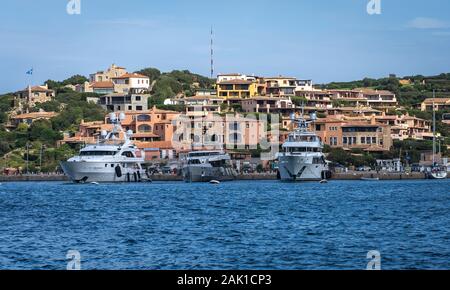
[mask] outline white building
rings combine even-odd
[[[311,80],[296,80],[296,86],[295,90],[296,92],[301,91],[312,91],[314,90],[313,85],[313,81]]]
[[[112,79],[115,86],[115,91],[118,93],[143,93],[147,92],[150,88],[150,81],[149,77],[140,74],[134,73],[128,73],[119,77],[115,77]]]

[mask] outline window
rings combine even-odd
[[[240,143],[242,142],[242,138],[240,134],[236,133],[232,133],[234,134],[230,134],[229,137],[231,143]]]
[[[113,156],[118,152],[112,151],[85,151],[80,153],[80,156]]]
[[[141,101],[141,96],[136,96],[135,99],[137,101]]]
[[[137,120],[137,121],[142,122],[147,122],[151,121],[151,117],[148,115],[138,115]]]
[[[377,138],[376,137],[372,137],[372,142],[373,144],[377,144]]]
[[[366,137],[361,137],[361,144],[365,144],[366,142]]]
[[[141,106],[136,106],[136,110],[138,111],[142,111],[143,109],[143,107]]]
[[[331,137],[330,140],[330,145],[333,146],[337,146],[338,145],[337,142],[338,144],[337,137]]]
[[[128,151],[125,152],[124,153],[123,151],[122,156],[125,156],[129,158],[134,158],[134,156],[132,152]]]
[[[151,126],[147,125],[142,125],[138,127],[138,131],[141,132],[145,133],[150,132],[151,132],[151,128],[152,130]]]

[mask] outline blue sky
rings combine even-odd
[[[261,75],[286,75],[311,79],[318,83],[333,81],[346,81],[367,77],[381,77],[393,73],[400,75],[422,74],[427,75],[450,71],[450,0],[382,0],[382,15],[369,15],[366,11],[368,0],[280,0],[276,1],[258,0],[240,1],[182,0],[81,0],[81,15],[70,15],[66,13],[67,0],[6,0],[0,2],[0,62],[2,74],[0,81],[0,92],[14,91],[24,87],[30,82],[41,83],[47,79],[62,80],[74,74],[88,74],[107,67],[112,63],[127,67],[131,71],[146,67],[157,67],[164,71],[175,69],[186,69],[205,75],[209,75],[209,29],[214,25],[216,46],[215,51],[216,73],[238,72]],[[35,73],[31,78],[24,73],[32,66]]]

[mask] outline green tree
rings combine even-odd
[[[161,76],[161,71],[155,68],[146,68],[136,72],[137,73],[144,75],[150,78],[150,83],[152,83],[156,80]]]

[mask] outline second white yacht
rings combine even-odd
[[[308,129],[309,125],[314,122],[317,117],[313,113],[311,117],[312,121],[307,121],[303,118],[303,114],[298,120],[293,116],[291,117],[294,122],[298,124],[298,127],[288,136],[288,140],[282,145],[282,152],[278,154],[279,166],[279,177],[284,181],[319,181],[324,180],[330,177],[329,167],[324,154],[323,153],[323,145],[319,137]]]

